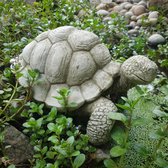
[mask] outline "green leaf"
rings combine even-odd
[[[84,163],[85,159],[85,155],[84,154],[80,154],[74,159],[73,166],[74,168],[78,168]]]
[[[67,151],[59,146],[54,146],[53,148],[60,154],[64,156],[65,158],[67,155]]]
[[[76,151],[72,153],[71,156],[76,156],[80,154],[80,151]]]
[[[164,159],[159,157],[159,158],[156,159],[155,164],[162,168],[168,168],[168,161],[164,160]]]
[[[121,146],[117,146],[113,147],[110,151],[110,155],[113,157],[118,157],[126,153],[127,150],[124,148],[119,147]]]
[[[58,100],[63,100],[63,97],[59,96],[51,96],[54,98]]]
[[[56,135],[53,135],[49,137],[48,140],[49,141],[50,141],[54,144],[58,144],[59,141]]]
[[[109,118],[114,120],[123,121],[121,122],[125,123],[127,119],[125,115],[121,113],[114,112],[110,112],[108,115]]]
[[[48,148],[46,145],[44,148],[43,146],[43,149],[41,151],[42,155],[43,155],[47,152]]]
[[[77,103],[73,102],[71,103],[70,104],[69,102],[68,107],[73,108],[77,106]]]
[[[49,163],[47,163],[46,168],[56,168],[53,164]]]
[[[37,78],[39,74],[37,70],[34,70],[28,69],[28,73],[30,76],[30,77],[34,79]]]
[[[73,144],[75,139],[74,140],[74,136],[72,136],[67,139],[67,143],[71,145]]]
[[[147,124],[148,124],[153,120],[146,118],[135,118],[137,119],[132,119],[132,126],[141,126]]]
[[[139,86],[135,86],[136,89],[140,95],[143,95],[144,93],[143,89]]]
[[[46,120],[48,121],[52,121],[56,118],[57,114],[57,110],[56,107],[52,107],[52,108],[48,115]]]
[[[133,110],[129,107],[131,106],[122,105],[120,104],[116,104],[117,106],[124,110],[132,111],[130,110]]]
[[[115,127],[112,132],[111,136],[114,141],[119,145],[123,145],[125,141],[126,137],[124,129],[120,127]]]
[[[111,159],[105,159],[107,160],[103,160],[105,161],[103,162],[106,168],[117,168],[117,166],[115,162]]]
[[[57,128],[57,126],[53,123],[49,123],[47,126],[47,127],[50,131],[55,132]]]
[[[56,154],[56,152],[48,151],[46,154],[47,158],[52,159],[53,159]]]
[[[148,148],[145,146],[141,144],[136,144],[135,143],[134,148],[138,153],[141,157],[147,157],[148,156],[150,152]]]
[[[15,168],[15,165],[13,163],[12,165],[10,165],[6,168]]]
[[[36,123],[37,128],[40,128],[43,122],[43,118],[40,118],[36,121],[37,125]]]
[[[159,117],[168,117],[168,114],[158,109],[156,109],[152,112]]]

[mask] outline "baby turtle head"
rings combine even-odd
[[[147,84],[153,81],[156,76],[158,68],[156,64],[152,61],[146,57],[144,56],[139,55],[131,57],[124,62],[121,67],[121,76],[123,76],[130,82],[136,85],[137,84]]]

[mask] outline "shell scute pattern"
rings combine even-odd
[[[56,89],[63,87],[68,87],[71,91],[69,98],[69,102],[75,102],[78,108],[86,102],[94,101],[99,95],[100,97],[101,92],[109,88],[113,81],[113,80],[108,71],[104,71],[103,68],[109,64],[111,60],[111,56],[108,50],[105,45],[100,43],[98,36],[93,33],[83,30],[79,30],[71,26],[64,26],[56,29],[47,31],[43,33],[36,37],[34,41],[27,45],[20,56],[20,60],[22,56],[27,65],[33,69],[37,69],[41,74],[40,80],[39,84],[35,85],[34,90],[34,98],[39,101],[45,102],[48,106],[56,106],[57,108],[61,108],[59,102],[52,97],[57,95]],[[39,90],[43,90],[42,92]]]
[[[53,45],[52,46],[49,53],[46,61],[45,72],[47,78],[52,84],[55,83],[65,83],[66,81],[66,74],[68,73],[68,69],[67,68],[71,59],[72,53],[72,51],[69,45],[66,41],[60,41],[62,42],[58,42]]]
[[[51,44],[49,40],[48,39],[44,39],[46,40],[43,40],[37,43],[32,53],[31,52],[30,63],[30,67],[33,69],[37,69],[40,73],[44,73],[45,65],[49,50],[50,50]]]
[[[38,42],[43,40],[49,37],[48,36],[49,31],[46,31],[42,33],[35,38],[36,41]]]
[[[34,39],[33,41],[26,46],[23,50],[23,51],[20,56],[20,58],[22,58],[28,65],[30,62],[30,57],[33,50],[37,43]]]
[[[97,44],[101,42],[100,41],[98,37],[98,36],[93,33],[83,30],[77,30],[73,32],[69,35],[68,40],[69,44],[70,43],[73,50],[75,51],[84,50],[88,51]]]
[[[77,51],[79,52],[74,52],[70,63],[68,75],[67,79],[67,83],[70,85],[77,85],[81,84],[85,81],[89,79],[93,76],[97,69],[96,65],[94,61],[89,52],[81,51]]]
[[[77,29],[71,26],[63,26],[65,27],[60,27],[56,29],[49,31],[48,37],[53,44],[57,42],[64,41],[66,41],[69,35],[75,30]]]
[[[105,65],[111,61],[111,56],[108,49],[107,48],[104,44],[100,44],[96,45],[96,46],[92,48],[90,52],[94,59],[97,65],[101,68],[105,66]]]

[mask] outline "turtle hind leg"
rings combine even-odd
[[[110,136],[110,132],[114,124],[114,121],[110,119],[109,120],[108,113],[111,112],[116,112],[117,110],[116,106],[109,100],[103,97],[101,97],[95,102],[89,105],[92,108],[88,108],[93,110],[91,114],[90,118],[87,125],[87,134],[89,137],[90,142],[95,145],[100,145],[104,144],[108,142]]]

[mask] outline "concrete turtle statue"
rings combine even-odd
[[[30,43],[25,47],[19,57],[19,60],[22,66],[21,71],[24,75],[19,80],[21,85],[26,86],[28,81],[25,77],[28,69],[36,69],[40,72],[40,76],[33,88],[33,96],[35,100],[44,102],[49,106],[55,106],[60,111],[63,109],[59,103],[53,96],[57,96],[56,89],[65,88],[69,88],[70,92],[68,102],[76,102],[76,108],[80,114],[89,115],[90,117],[87,127],[87,133],[90,138],[90,142],[96,145],[100,145],[106,143],[108,140],[109,133],[113,125],[114,121],[108,118],[108,112],[117,112],[117,109],[113,102],[103,96],[108,90],[108,93],[115,93],[125,92],[130,88],[138,84],[148,84],[155,78],[157,69],[156,64],[144,56],[134,56],[128,59],[122,64],[112,61],[109,51],[104,44],[102,44],[96,34],[83,30],[78,30],[77,28],[70,26],[65,26],[46,31],[39,35]]]

